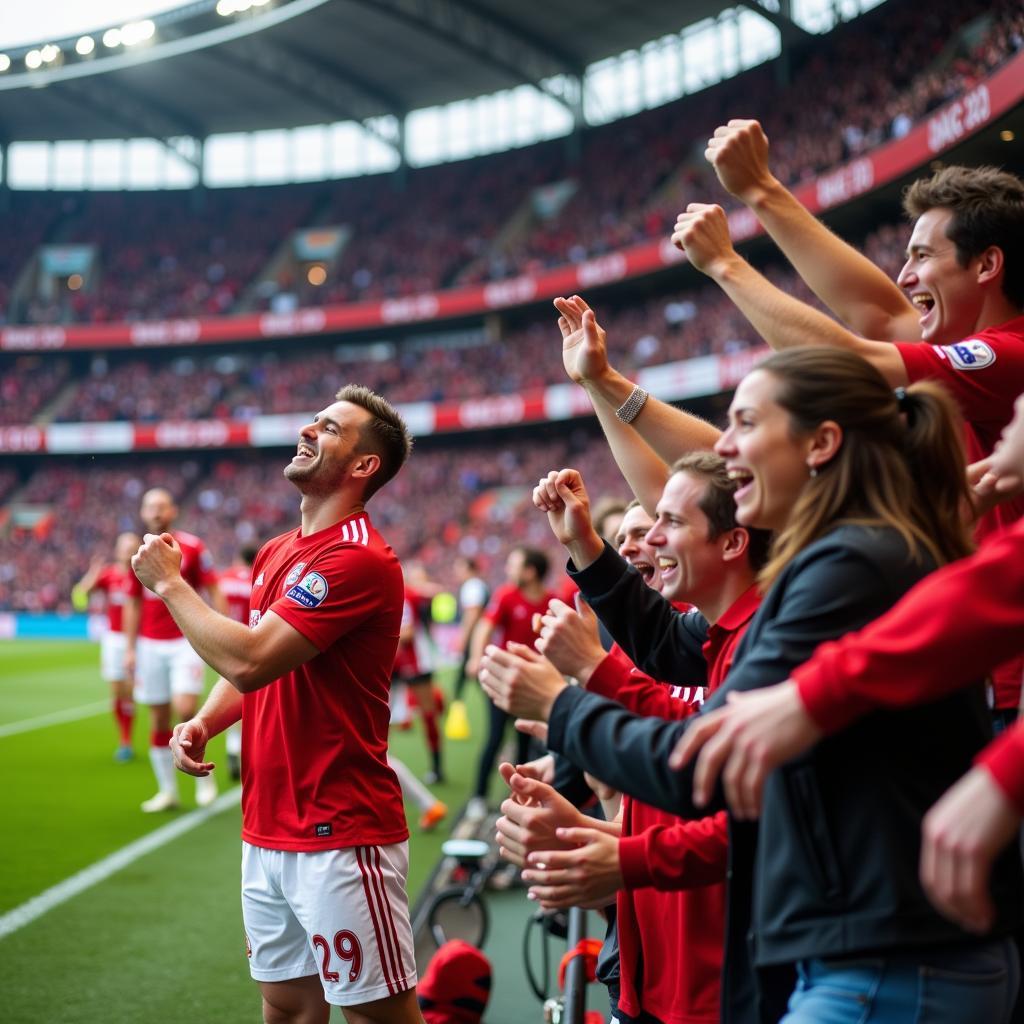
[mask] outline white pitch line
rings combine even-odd
[[[241,787],[237,786],[218,797],[209,807],[195,810],[177,819],[118,850],[8,912],[0,917],[0,939],[13,933],[58,906],[109,877],[149,853],[165,845],[240,801]]]
[[[110,708],[110,701],[104,701],[76,707],[3,725],[0,725],[0,738],[34,730],[57,724],[61,724],[80,720],[95,716]]]

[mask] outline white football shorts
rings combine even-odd
[[[319,975],[328,1004],[350,1006],[392,996],[416,986],[415,956],[407,898],[408,843],[307,852],[269,850],[242,842],[242,911],[250,973],[255,980],[272,982]]]
[[[137,639],[134,689],[134,698],[137,702],[148,705],[169,704],[173,694],[199,695],[203,692],[204,664],[184,637],[162,640],[140,637]]]
[[[105,682],[112,683],[119,682],[125,679],[125,662],[126,640],[123,633],[108,630],[101,636],[100,649],[100,667],[101,677]]]

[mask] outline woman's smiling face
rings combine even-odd
[[[794,435],[790,413],[774,400],[780,382],[767,371],[754,369],[737,387],[729,412],[729,425],[715,446],[715,451],[725,459],[729,473],[740,485],[735,495],[737,522],[744,526],[777,531],[785,527],[792,509],[809,478],[808,456],[813,445],[812,438]]]

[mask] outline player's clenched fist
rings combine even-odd
[[[692,203],[678,216],[671,241],[679,248],[685,251],[691,264],[702,272],[713,277],[736,255],[731,239],[726,215],[720,206],[696,203]]]
[[[732,119],[726,125],[718,127],[708,143],[704,156],[712,165],[721,183],[726,190],[748,205],[757,199],[760,192],[775,184],[768,166],[769,141],[757,120]]]
[[[170,742],[170,746],[176,768],[184,773],[195,776],[207,776],[215,769],[215,763],[202,761],[208,740],[207,730],[203,722],[197,718],[175,725]]]
[[[156,592],[159,584],[166,582],[180,576],[182,553],[179,544],[170,533],[163,533],[159,535],[146,533],[140,548],[131,561],[132,568],[141,583],[149,589]]]

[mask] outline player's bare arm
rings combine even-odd
[[[601,328],[588,304],[579,295],[554,300],[559,314],[558,326],[562,336],[563,364],[569,377],[585,389],[617,463],[636,497],[651,515],[668,477],[668,465],[683,454],[713,447],[720,433],[714,426],[699,418],[649,396],[637,416],[628,425],[614,414],[631,396],[636,385],[608,364],[605,331]]]
[[[494,623],[482,615],[472,633],[472,644],[469,659],[467,663],[467,674],[471,676],[477,676],[479,672],[480,662],[485,648],[489,642],[494,632]]]
[[[878,267],[830,231],[793,196],[769,170],[769,140],[756,120],[734,119],[716,129],[704,152],[725,189],[749,207],[813,292],[852,330],[865,337],[883,340],[912,340],[919,337],[919,315],[898,286]]]
[[[215,769],[216,764],[205,760],[205,750],[210,739],[227,729],[242,717],[242,694],[227,680],[221,677],[214,686],[199,712],[191,719],[175,726],[170,743],[175,765],[183,773],[199,777],[207,775]]]
[[[319,653],[315,645],[273,612],[266,613],[255,628],[251,629],[213,610],[180,575],[181,552],[173,536],[147,534],[139,550],[132,560],[132,567],[141,582],[163,600],[178,626],[200,658],[231,683],[240,692],[252,692],[274,681]]]
[[[908,382],[905,366],[897,348],[892,342],[866,339],[852,332],[816,309],[787,294],[772,284],[734,250],[730,236],[726,216],[720,205],[690,203],[677,220],[671,241],[686,253],[692,265],[717,283],[766,342],[776,350],[808,345],[846,348],[871,362],[895,388]]]
[[[211,607],[221,615],[228,615],[229,611],[228,601],[219,584],[215,582],[207,583],[205,588],[207,598]]]
[[[125,640],[125,658],[124,665],[126,678],[131,680],[134,676],[136,657],[136,645],[141,609],[141,598],[128,596],[123,607],[122,630]]]

